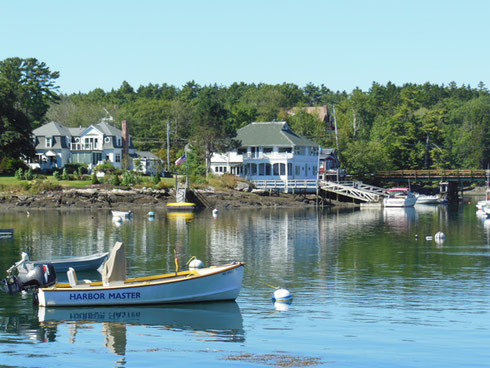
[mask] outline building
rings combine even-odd
[[[62,168],[69,163],[80,163],[87,164],[89,170],[100,164],[109,163],[117,168],[121,168],[125,151],[130,159],[128,163],[130,170],[134,167],[133,160],[139,157],[132,142],[127,122],[122,120],[122,131],[116,128],[104,120],[99,123],[88,127],[68,128],[54,121],[48,123],[38,128],[33,131],[36,156],[29,164],[30,168],[48,171]],[[154,174],[153,169],[158,158],[149,152],[143,152],[140,160],[142,164],[141,171],[148,174]]]
[[[238,130],[235,139],[241,143],[239,147],[226,153],[214,154],[211,159],[211,170],[218,175],[229,173],[242,177],[248,180],[262,180],[273,179],[278,180],[317,179],[319,163],[319,145],[308,139],[300,136],[291,130],[287,122],[254,122]]]

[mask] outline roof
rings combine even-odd
[[[304,137],[298,135],[292,131],[287,123],[288,122],[254,122],[238,130],[235,139],[241,142],[241,147],[254,146],[281,146],[285,147],[300,146],[319,146],[316,143]]]
[[[69,129],[62,125],[56,122],[52,121],[32,131],[35,136],[44,136],[48,137],[57,136],[72,136],[71,132]]]
[[[161,159],[152,153],[148,151],[135,151],[135,154],[140,158],[150,159],[155,160],[159,160]]]

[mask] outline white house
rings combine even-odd
[[[38,128],[33,131],[36,154],[36,158],[29,163],[29,167],[48,171],[63,167],[68,163],[83,163],[88,165],[89,169],[103,163],[110,163],[117,168],[122,168],[123,154],[127,152],[129,159],[129,169],[133,168],[133,160],[139,157],[133,145],[126,120],[122,122],[122,131],[104,121],[88,127],[68,128],[54,121],[48,123]],[[150,156],[146,151],[140,159],[144,165],[143,172],[151,175],[154,166],[153,161],[158,158],[154,155]]]
[[[220,154],[214,154],[211,159],[211,170],[216,174],[220,175],[228,173],[242,177],[248,180],[265,180],[269,179],[282,180],[305,179],[317,179],[319,163],[319,145],[308,139],[298,135],[291,130],[287,122],[254,122],[238,130],[236,140],[240,141],[239,148]]]

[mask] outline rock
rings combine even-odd
[[[242,192],[249,192],[252,190],[251,185],[245,182],[238,182],[234,189],[234,190]]]

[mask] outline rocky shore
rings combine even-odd
[[[85,188],[83,189],[68,189],[60,191],[45,192],[37,195],[0,195],[0,202],[2,209],[25,208],[93,208],[117,209],[152,208],[166,208],[167,202],[175,202],[175,193],[173,189],[133,189],[129,190],[115,189]],[[211,208],[238,208],[261,207],[302,207],[315,206],[315,197],[311,195],[303,195],[281,194],[269,195],[229,190],[223,191],[209,189],[197,191],[208,203]]]

